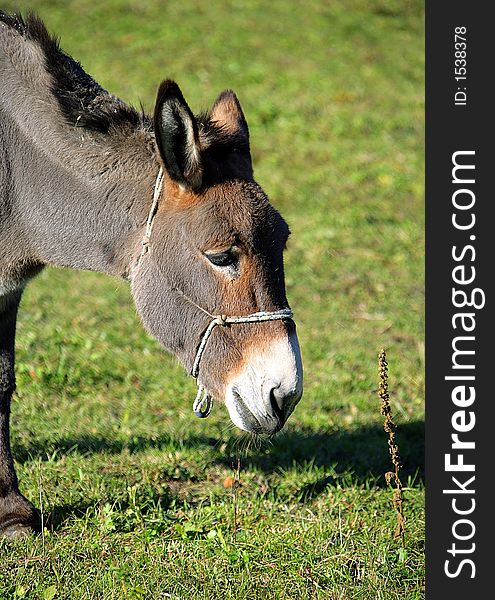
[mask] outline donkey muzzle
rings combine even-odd
[[[225,402],[232,421],[243,430],[256,433],[274,434],[282,428],[302,396],[303,386],[302,364],[299,346],[296,334],[274,340],[269,346],[260,351],[252,351],[241,370],[227,386]]]

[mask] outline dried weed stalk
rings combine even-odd
[[[390,456],[395,470],[385,473],[385,478],[388,485],[395,486],[392,502],[397,514],[397,525],[394,536],[396,538],[401,538],[403,545],[405,541],[405,524],[403,487],[399,476],[400,466],[399,452],[395,437],[395,432],[396,426],[393,420],[389,398],[388,385],[388,364],[386,358],[386,353],[383,348],[378,356],[379,374],[380,383],[379,384],[378,394],[381,400],[381,414],[385,417],[384,422],[384,429],[388,436],[388,447]]]

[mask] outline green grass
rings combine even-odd
[[[229,487],[243,440],[230,426],[226,410],[218,404],[207,421],[193,417],[194,382],[143,332],[125,284],[100,275],[49,269],[29,285],[22,302],[18,334],[18,391],[13,403],[12,438],[22,490],[36,504],[44,503],[45,535],[10,545],[0,541],[0,598],[250,598],[410,599],[423,597],[424,556],[423,413],[423,20],[420,0],[317,0],[302,2],[247,0],[200,2],[33,0],[15,5],[38,10],[51,29],[61,35],[62,45],[106,88],[130,102],[152,109],[155,91],[162,78],[175,77],[194,111],[207,108],[224,87],[236,90],[249,121],[256,177],[291,225],[292,234],[286,255],[288,296],[296,315],[305,369],[305,395],[284,431],[269,444],[242,453],[240,483],[235,495]],[[396,518],[383,475],[390,467],[377,390],[377,352],[387,347],[392,407],[404,469],[406,527],[405,548],[393,536]],[[2,9],[13,10],[14,2],[3,0]]]

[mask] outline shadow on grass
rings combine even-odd
[[[151,449],[161,450],[165,448],[195,448],[203,446],[214,446],[220,443],[218,439],[205,436],[190,436],[186,438],[180,438],[166,435],[150,437],[140,436],[134,436],[124,439],[87,434],[76,437],[34,441],[27,445],[12,441],[12,450],[16,461],[22,464],[34,460],[48,460],[55,455],[77,452],[79,454],[103,454],[116,455],[125,452],[134,454]]]
[[[337,483],[344,486],[362,485],[368,488],[386,487],[384,473],[392,469],[388,452],[387,437],[381,426],[374,425],[350,430],[337,430],[329,432],[297,430],[288,430],[279,434],[268,442],[262,441],[258,448],[241,453],[243,471],[258,470],[268,475],[278,472],[295,468],[301,471],[311,470],[315,467],[323,469],[322,477],[303,484],[297,491],[290,492],[291,496],[304,503],[309,502],[324,492],[327,487]],[[213,454],[213,463],[229,468],[235,467],[237,448],[243,446],[238,438],[224,447],[222,439],[192,435],[186,438],[165,435],[156,437],[135,436],[130,438],[118,439],[94,435],[86,435],[78,437],[49,440],[40,440],[29,445],[14,444],[14,450],[17,461],[22,463],[34,460],[53,460],[73,452],[79,454],[101,454],[116,455],[124,452],[134,454],[153,449],[159,451],[172,448],[197,449],[210,447]],[[401,479],[404,485],[420,485],[424,479],[424,421],[414,421],[399,425],[396,434],[402,465]],[[100,509],[102,505],[102,499],[82,500],[71,505],[54,506],[47,516],[46,526],[53,531],[60,530],[74,519],[79,519]],[[147,495],[140,499],[139,506],[161,507],[165,511],[177,497],[170,487],[166,492],[149,486],[139,492]],[[125,494],[110,500],[115,515],[123,515],[130,502]],[[132,525],[127,516],[113,525],[117,530],[127,531]]]
[[[375,425],[351,430],[337,430],[329,432],[319,432],[300,430],[289,430],[279,434],[268,442],[261,440],[258,450],[250,449],[242,458],[243,468],[260,470],[269,473],[301,465],[313,464],[318,467],[330,467],[338,474],[348,474],[355,483],[370,485],[370,479],[376,478],[376,485],[384,485],[383,476],[391,467],[387,444],[387,437],[381,426]],[[242,447],[242,443],[231,442],[224,453],[219,449],[223,440],[210,437],[193,435],[181,439],[165,435],[153,438],[142,436],[121,439],[92,435],[36,442],[28,446],[14,445],[14,454],[17,461],[23,463],[35,459],[46,459],[55,455],[73,452],[85,454],[106,454],[113,455],[125,452],[133,454],[152,449],[161,450],[166,449],[213,447],[218,454],[214,462],[230,468],[237,453],[236,447]],[[396,434],[403,469],[401,476],[404,484],[412,477],[416,483],[424,479],[424,421],[412,421],[398,426]]]
[[[94,507],[98,504],[97,500],[92,502],[82,502],[71,505],[67,504],[54,506],[45,517],[44,527],[45,527],[51,531],[56,531],[60,529],[65,525],[74,519],[79,519],[84,517],[89,509]]]
[[[370,426],[347,430],[324,432],[318,432],[295,430],[283,432],[273,439],[271,446],[263,451],[252,452],[242,461],[245,469],[255,468],[267,473],[298,465],[310,464],[320,467],[332,467],[337,474],[348,474],[356,483],[369,484],[370,479],[376,478],[376,485],[385,485],[383,474],[392,469],[387,443],[388,437],[381,426]],[[424,421],[413,421],[397,426],[396,435],[402,467],[401,478],[405,484],[409,477],[416,484],[424,479]]]

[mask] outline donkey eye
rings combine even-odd
[[[231,248],[228,250],[223,252],[208,254],[206,254],[207,259],[214,265],[220,267],[225,267],[233,265],[237,263],[238,259],[236,255]]]

